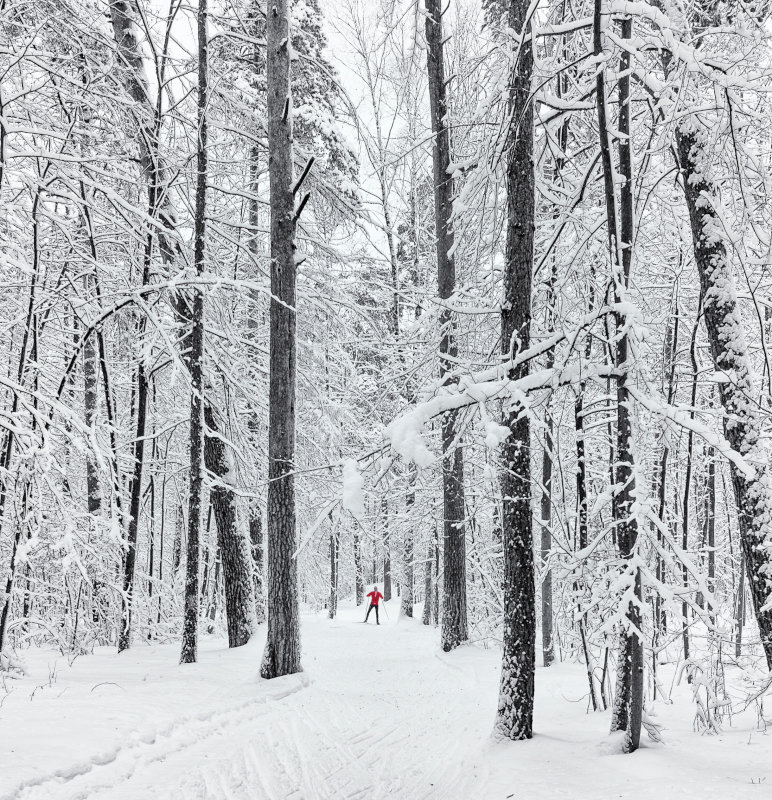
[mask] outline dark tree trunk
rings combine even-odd
[[[425,0],[426,14],[427,64],[433,140],[433,167],[438,285],[438,293],[441,300],[447,300],[455,292],[455,263],[452,255],[453,237],[450,223],[452,211],[452,179],[448,172],[450,161],[450,135],[448,125],[447,85],[444,68],[444,43],[442,29],[442,0]],[[465,517],[463,452],[458,441],[458,412],[447,412],[442,419],[444,532],[444,575],[443,608],[441,641],[443,650],[450,651],[468,638],[467,623]],[[458,353],[452,312],[442,305],[439,317],[441,330],[440,349],[440,377],[445,381],[452,380],[451,376]]]
[[[123,566],[123,577],[121,601],[121,624],[117,651],[122,652],[130,647],[134,582],[141,497],[141,491],[144,463],[144,451],[146,424],[148,389],[144,363],[140,358],[136,371],[137,391],[137,401],[136,432],[133,453],[134,468],[130,485],[129,516],[126,540],[126,549]],[[145,330],[144,316],[139,322],[138,340],[143,337]],[[145,263],[149,266],[149,253]],[[148,251],[152,245],[148,243]]]
[[[231,487],[234,479],[232,473],[233,465],[222,437],[205,434],[204,445],[204,460],[207,471],[216,477],[217,483],[210,489],[210,503],[214,513],[223,570],[223,577],[229,646],[238,647],[248,642],[256,629],[254,588],[249,543],[238,525],[237,512],[237,496]],[[204,420],[207,433],[217,430],[213,409],[210,403],[204,403]]]
[[[545,408],[546,425],[544,447],[542,455],[542,488],[540,505],[541,519],[541,566],[543,571],[542,584],[541,610],[543,663],[545,667],[550,666],[554,660],[553,621],[553,603],[552,574],[549,565],[549,558],[552,547],[552,532],[551,528],[553,465],[552,459],[553,439],[553,422],[548,401]],[[548,294],[547,301],[548,334],[554,331],[555,302],[554,287],[556,276],[556,268],[553,262],[547,287]],[[554,348],[547,353],[546,368],[554,367]]]
[[[615,301],[622,302],[631,272],[634,230],[632,172],[632,151],[630,141],[630,56],[624,49],[620,60],[619,101],[619,170],[625,181],[621,189],[619,222],[617,217],[614,175],[606,111],[605,70],[598,69],[596,80],[598,123],[606,200],[607,222]],[[617,416],[612,505],[613,524],[620,556],[627,563],[633,558],[638,534],[637,521],[633,513],[635,486],[630,397],[624,370],[628,367],[629,345],[624,316],[618,313],[615,317],[618,339],[614,363],[622,371],[616,385]],[[625,731],[624,751],[633,753],[639,746],[643,699],[643,644],[640,637],[642,622],[640,607],[642,590],[640,569],[634,568],[632,578],[636,603],[630,602],[625,610],[628,624],[620,634],[617,673],[617,689],[612,717],[611,731]],[[603,55],[601,27],[601,0],[595,0],[594,17],[594,54],[599,57]],[[631,38],[632,20],[628,18],[621,21],[621,38]]]
[[[710,133],[695,116],[690,116],[676,128],[675,136],[684,192],[691,225],[695,261],[699,275],[703,301],[703,313],[715,369],[731,375],[733,380],[719,382],[719,391],[725,414],[724,430],[731,447],[743,456],[753,455],[762,434],[762,425],[758,409],[753,399],[756,395],[745,336],[738,310],[730,259],[725,241],[715,233],[722,230],[722,224],[711,200],[720,192],[708,179],[707,141]],[[768,527],[772,512],[772,494],[769,465],[760,461],[752,478],[730,465],[739,521],[741,543],[753,607],[768,668],[772,671],[772,608],[763,609],[772,590],[772,557],[770,553]]]
[[[684,552],[688,552],[689,537],[690,501],[692,474],[694,432],[690,429],[687,438],[686,471],[682,507],[682,538],[681,545]],[[689,417],[694,420],[697,392],[698,368],[696,357],[696,342],[699,319],[699,314],[692,335],[690,350],[690,356],[693,373]],[[682,636],[684,660],[688,661],[690,654],[688,624],[689,605],[685,598],[682,603]],[[688,570],[685,563],[682,567],[682,578],[684,591],[688,590],[689,578]],[[691,674],[687,671],[688,680],[691,681]]]
[[[439,610],[440,606],[439,599],[440,555],[439,534],[435,526],[434,537],[434,560],[433,583],[432,610],[432,624],[436,627],[439,623]]]
[[[264,592],[264,561],[263,528],[260,509],[257,503],[253,501],[249,507],[249,527],[250,543],[253,566],[253,578],[255,609],[256,620],[258,624],[264,623],[266,616],[266,612]]]
[[[300,634],[296,560],[293,556],[296,545],[296,521],[294,471],[295,443],[296,321],[295,211],[292,178],[292,102],[290,86],[289,17],[289,0],[275,0],[268,7],[266,33],[269,164],[271,222],[270,374],[269,381],[269,457],[267,510],[268,622],[267,640],[261,668],[261,677],[272,678],[300,671]]]
[[[408,528],[405,534],[403,556],[403,585],[401,593],[401,612],[408,617],[413,617],[414,591],[414,541],[412,528]],[[415,504],[415,477],[414,470],[411,466],[410,488],[406,496],[406,514],[409,527],[411,511]]]
[[[672,404],[676,392],[675,381],[676,357],[678,346],[678,337],[680,316],[676,305],[676,312],[672,327],[669,331],[666,343],[665,366],[668,371],[668,382],[667,399],[668,405]],[[669,445],[664,443],[659,466],[658,487],[658,519],[663,526],[667,525],[666,510],[667,481],[669,454]],[[666,615],[659,592],[654,598],[654,639],[656,645],[660,635],[665,633],[667,625]],[[664,562],[659,552],[656,556],[655,576],[658,581],[664,581]],[[663,544],[664,540],[661,530],[657,530],[656,535],[658,543]],[[657,657],[655,652],[652,661],[653,668],[656,672]],[[654,685],[656,693],[656,680]]]
[[[204,297],[202,287],[194,287],[191,308],[191,331],[189,337],[189,367],[191,387],[190,434],[190,460],[188,525],[182,642],[180,663],[192,663],[197,661],[199,564],[202,499],[204,483],[204,368],[205,346],[204,319]],[[203,277],[205,265],[206,223],[206,189],[208,170],[207,155],[208,49],[207,26],[207,0],[199,0],[197,18],[198,53],[197,120],[198,125],[197,164],[194,228],[194,260],[196,277]]]
[[[183,538],[184,521],[183,517],[182,506],[179,506],[175,518],[175,527],[172,558],[172,570],[175,577],[181,567],[181,561]]]
[[[338,587],[338,566],[339,550],[338,533],[333,522],[333,529],[330,534],[329,545],[330,569],[330,590],[328,610],[328,615],[329,619],[334,619],[337,613]]]
[[[431,624],[431,620],[433,587],[433,582],[434,544],[433,540],[430,540],[427,547],[427,553],[424,568],[424,604],[422,620],[423,624],[427,626]]]
[[[384,549],[383,566],[383,580],[384,590],[383,588],[384,601],[390,601],[392,597],[392,581],[390,551],[390,537],[388,521],[388,507],[386,497],[383,495],[382,500],[383,526],[384,524],[383,535],[383,545]]]
[[[708,466],[708,472],[706,486],[705,509],[705,537],[708,550],[708,587],[711,593],[715,593],[715,568],[716,564],[715,553],[715,524],[716,502],[716,472],[715,451],[713,447],[709,447],[707,452]]]
[[[356,605],[358,606],[362,604],[364,596],[363,569],[361,547],[361,541],[358,534],[354,532],[353,539],[355,575],[355,591]]]
[[[503,424],[512,432],[502,445],[501,491],[503,500],[502,519],[504,629],[501,676],[496,724],[498,734],[514,740],[532,738],[534,686],[536,622],[533,531],[530,504],[530,433],[528,417],[514,405],[504,411]],[[507,230],[504,275],[504,292],[501,316],[501,346],[505,364],[511,364],[517,352],[529,348],[530,336],[535,199],[533,151],[533,109],[531,93],[533,54],[528,18],[529,0],[510,0],[508,22],[519,43],[519,56],[511,75],[508,102],[509,129],[506,174],[507,206]],[[526,377],[529,371],[528,362],[509,368],[509,379],[516,380]]]
[[[98,382],[97,349],[95,337],[87,334],[83,344],[84,412],[85,423],[92,435],[95,428],[97,413]],[[96,461],[91,453],[87,453],[86,460],[86,474],[87,506],[89,514],[95,515],[99,514],[101,507],[100,487]],[[91,288],[93,282],[90,273],[85,279],[86,296],[90,297],[92,293]]]
[[[742,651],[743,631],[744,627],[745,617],[745,552],[741,551],[739,571],[739,577],[737,589],[735,618],[736,622],[735,657],[740,658]]]

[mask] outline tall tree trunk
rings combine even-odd
[[[452,255],[453,235],[451,228],[452,202],[452,179],[448,172],[450,164],[450,137],[448,123],[447,85],[444,68],[444,42],[442,28],[442,0],[425,0],[426,12],[427,66],[433,139],[433,166],[438,292],[441,301],[450,298],[455,290],[455,263]],[[458,412],[446,412],[442,420],[444,533],[444,581],[441,643],[443,650],[450,651],[468,638],[467,623],[465,517],[463,452],[458,441]],[[439,317],[441,330],[440,349],[440,378],[449,382],[458,354],[452,311],[443,303]]]
[[[745,563],[746,559],[744,549],[741,553],[739,571],[739,579],[737,588],[735,618],[736,622],[735,657],[740,658],[742,651],[743,632],[745,619]]]
[[[739,522],[741,543],[753,607],[768,668],[772,671],[772,608],[763,609],[772,591],[772,536],[769,532],[769,521],[772,517],[772,471],[763,454],[756,454],[762,431],[762,420],[754,399],[756,395],[746,340],[737,304],[734,279],[726,243],[718,232],[724,229],[712,201],[719,193],[709,178],[708,132],[694,114],[677,125],[675,136],[683,188],[691,226],[695,260],[700,280],[704,318],[715,369],[732,376],[731,380],[719,382],[719,392],[725,413],[724,432],[732,448],[752,462],[756,472],[749,476],[730,464]]]
[[[210,504],[213,508],[224,575],[229,577],[224,582],[224,588],[229,647],[238,647],[249,641],[257,625],[252,566],[250,552],[250,543],[238,525],[237,512],[237,498],[233,487],[234,477],[234,464],[223,438],[209,435],[204,439],[204,460],[207,471],[216,476],[222,476],[210,490]],[[208,431],[218,431],[211,403],[204,403],[204,422]]]
[[[384,494],[382,498],[383,530],[383,546],[384,550],[383,563],[383,593],[385,602],[391,600],[392,596],[392,580],[391,565],[390,540],[387,499]]]
[[[715,524],[716,502],[716,472],[715,451],[714,447],[709,447],[707,452],[708,470],[706,485],[705,510],[705,537],[708,550],[708,587],[711,593],[715,593],[715,569],[716,565],[715,550]]]
[[[667,401],[670,406],[674,399],[676,390],[675,375],[680,315],[677,304],[673,326],[669,328],[665,348],[665,367],[668,371]],[[663,448],[659,466],[658,479],[658,519],[663,526],[667,524],[666,512],[667,478],[669,455],[669,445],[665,441]],[[667,624],[666,615],[659,592],[654,598],[654,641],[656,646],[660,635],[665,633]],[[655,572],[656,579],[660,582],[664,581],[664,563],[661,555],[657,553]],[[664,541],[662,533],[658,528],[656,535],[657,540],[661,545]],[[656,673],[657,652],[653,653],[652,667]],[[656,692],[656,680],[654,686]]]
[[[249,507],[249,526],[250,544],[253,566],[253,582],[256,620],[258,624],[264,623],[266,616],[266,612],[264,592],[264,561],[263,528],[259,505],[254,500]]]
[[[546,425],[544,447],[542,455],[542,486],[540,506],[541,526],[541,566],[543,570],[541,608],[543,665],[548,668],[554,660],[552,572],[549,563],[549,559],[552,547],[552,532],[551,528],[553,467],[552,455],[553,443],[553,421],[548,400],[545,409]],[[547,335],[554,331],[556,266],[553,261],[547,286]],[[547,353],[546,365],[548,369],[554,367],[554,348]]]
[[[534,549],[530,499],[530,434],[528,417],[514,403],[504,414],[504,424],[512,432],[502,445],[501,491],[503,503],[502,520],[504,623],[502,665],[496,724],[498,733],[513,740],[531,739],[533,726],[536,610],[535,605]],[[506,174],[507,206],[507,229],[504,274],[504,292],[501,315],[501,345],[506,365],[520,351],[529,348],[530,335],[535,203],[533,150],[534,127],[531,88],[533,68],[533,53],[528,16],[529,0],[510,0],[508,19],[509,27],[514,33],[518,56],[511,75],[508,102],[509,129]],[[529,371],[528,361],[509,369],[510,380],[525,378]]]
[[[596,80],[597,110],[606,203],[608,233],[615,302],[623,302],[631,271],[634,232],[632,170],[632,150],[630,140],[630,56],[624,49],[620,58],[619,101],[619,166],[624,182],[620,194],[620,214],[617,218],[614,177],[605,94],[605,69],[598,69]],[[617,417],[612,506],[613,523],[620,557],[628,563],[634,558],[638,531],[634,510],[635,486],[630,399],[625,372],[628,366],[629,342],[624,316],[617,312],[615,321],[618,339],[614,364],[622,371],[617,381]],[[642,593],[640,568],[632,569],[633,592],[637,602],[628,602],[625,627],[620,633],[617,673],[617,689],[612,717],[611,731],[625,731],[624,752],[634,752],[639,746],[643,699],[643,644],[640,637],[642,621],[640,608]],[[595,0],[594,15],[594,55],[599,58],[603,55],[601,20],[602,0]],[[621,37],[629,40],[632,30],[632,18],[621,20]]]
[[[401,613],[408,617],[413,617],[414,591],[414,540],[412,527],[405,532],[403,555],[403,586],[401,594]],[[415,469],[411,466],[409,479],[410,483],[408,492],[406,496],[406,516],[410,527],[410,513],[415,504]]]
[[[432,623],[435,627],[439,624],[439,610],[440,606],[439,599],[440,555],[440,548],[438,531],[435,525],[434,536],[434,555],[433,578],[432,613]]]
[[[329,619],[334,619],[337,612],[338,586],[339,575],[338,574],[339,546],[337,526],[333,520],[331,515],[330,521],[333,527],[330,533],[329,545],[330,567],[330,589],[328,611],[328,615]]]
[[[681,545],[684,552],[688,552],[689,537],[690,501],[692,474],[694,432],[690,428],[687,438],[686,471],[682,507],[682,538]],[[696,342],[699,319],[699,314],[692,333],[690,349],[690,356],[693,373],[689,415],[690,419],[694,419],[697,392],[698,368],[696,357]],[[689,606],[685,598],[682,603],[682,636],[684,660],[688,662],[690,655],[688,621]],[[682,567],[682,579],[685,592],[688,588],[689,578],[688,569],[684,563]],[[691,682],[691,674],[687,672],[689,682]]]
[[[254,498],[249,505],[249,530],[252,559],[255,611],[258,624],[264,623],[266,614],[264,591],[264,552],[261,510],[259,503]],[[259,197],[260,151],[257,145],[253,145],[250,149],[249,179],[250,183],[249,217],[250,229],[249,249],[255,266],[261,255],[259,232],[261,222]],[[249,293],[251,308],[247,323],[253,345],[257,347],[260,324],[260,311],[263,307],[264,297],[257,289],[251,289]],[[262,433],[262,425],[258,414],[255,410],[249,417],[248,426],[253,439],[253,447]],[[264,4],[258,0],[253,5],[253,19],[262,17]],[[263,61],[262,48],[256,44],[253,55],[254,64]]]
[[[96,337],[88,334],[84,340],[82,357],[83,362],[84,398],[84,417],[86,426],[93,437],[95,430],[97,412],[98,382],[97,355]],[[86,459],[86,473],[87,507],[89,514],[95,515],[99,514],[101,507],[101,500],[99,480],[96,462],[92,454],[87,452]],[[92,291],[93,277],[90,269],[84,278],[86,298],[90,298]]]
[[[427,626],[431,624],[433,584],[432,580],[434,556],[434,542],[430,539],[427,546],[427,553],[424,568],[424,605],[423,610],[422,623]]]
[[[205,347],[203,287],[198,286],[193,289],[191,329],[189,340],[189,368],[191,385],[189,499],[186,571],[181,663],[191,663],[197,661],[199,563],[200,551],[201,513],[204,478],[204,369]],[[197,19],[198,53],[197,117],[198,129],[197,154],[197,171],[194,226],[194,265],[197,278],[203,278],[205,263],[206,229],[206,189],[208,172],[207,151],[208,53],[207,24],[207,0],[199,0]]]
[[[355,532],[353,536],[354,562],[355,572],[355,597],[357,606],[362,604],[364,596],[363,569],[362,561],[361,542],[359,535]]]
[[[296,519],[294,473],[295,441],[296,321],[295,211],[292,178],[292,103],[290,83],[290,29],[288,0],[273,0],[268,9],[266,32],[270,201],[271,213],[271,269],[269,413],[269,457],[267,511],[268,632],[261,673],[265,679],[300,672],[300,634],[296,560],[293,556],[296,545]]]

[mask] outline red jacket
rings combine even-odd
[[[367,597],[371,598],[371,605],[378,606],[379,600],[383,598],[383,595],[378,591],[375,590],[368,593]]]

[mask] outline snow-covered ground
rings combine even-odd
[[[701,798],[772,798],[772,735],[761,733],[754,710],[738,715],[720,736],[701,735],[693,731],[694,707],[687,687],[676,688],[673,705],[657,704],[657,718],[664,726],[665,745],[647,742],[635,756],[608,754],[608,713],[588,714],[582,666],[558,665],[537,671],[536,736],[529,742],[493,742],[491,735],[498,683],[498,651],[469,645],[447,655],[438,649],[438,631],[399,617],[396,601],[380,627],[360,624],[364,612],[344,604],[336,621],[311,615],[303,618],[304,673],[268,682],[257,677],[263,638],[241,649],[228,650],[222,641],[204,637],[198,665],[178,666],[178,646],[148,646],[140,643],[120,657],[108,648],[72,663],[54,653],[34,650],[26,655],[27,675],[0,685],[0,799],[5,800],[68,800],[72,798],[184,800],[290,798],[301,800],[360,798],[522,800],[569,798],[576,800]]]

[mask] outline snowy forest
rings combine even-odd
[[[772,174],[772,6],[757,0],[0,0],[0,799],[93,798],[460,798],[762,798],[772,783]]]

